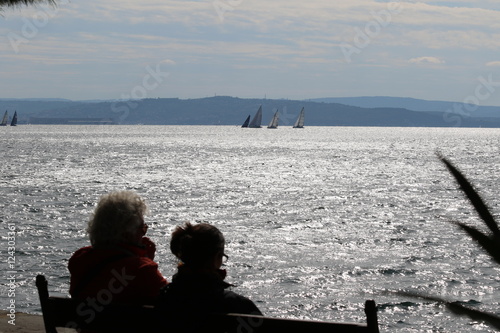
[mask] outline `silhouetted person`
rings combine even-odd
[[[148,227],[144,222],[144,215],[147,209],[146,204],[136,193],[128,191],[120,191],[104,195],[100,200],[87,228],[91,245],[77,250],[69,260],[68,267],[71,274],[70,293],[73,298],[85,300],[91,307],[98,309],[103,305],[113,302],[143,304],[152,304],[157,298],[161,288],[168,284],[158,269],[158,264],[153,261],[156,248],[154,243],[145,236]]]
[[[170,248],[172,252],[181,262],[178,267],[178,272],[174,275],[170,284],[163,288],[159,301],[158,306],[164,307],[169,311],[207,313],[207,312],[252,314],[263,315],[251,300],[234,292],[227,290],[231,285],[224,281],[227,272],[221,269],[223,261],[227,257],[224,252],[225,241],[221,232],[214,226],[204,223],[194,225],[186,223],[182,226],[177,226],[172,234]]]

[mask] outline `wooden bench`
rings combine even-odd
[[[79,301],[69,298],[49,296],[47,279],[42,274],[35,277],[43,315],[46,333],[57,333],[57,328],[66,327],[78,330],[107,333],[120,332],[120,333],[157,332],[175,333],[182,332],[246,333],[281,332],[343,332],[347,333],[356,332],[379,333],[376,305],[374,301],[369,300],[365,302],[366,324],[356,323],[345,323],[288,319],[239,314],[191,313],[187,314],[179,313],[166,313],[151,306],[116,304],[109,304],[103,307],[90,304],[84,301]]]

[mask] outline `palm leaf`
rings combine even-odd
[[[395,292],[399,295],[408,297],[419,298],[440,303],[445,305],[448,310],[458,315],[464,315],[474,320],[482,321],[499,330],[500,330],[500,317],[496,315],[467,307],[464,306],[457,302],[451,302],[441,298],[433,296],[428,296],[410,292],[404,291]]]
[[[455,222],[456,226],[457,225],[463,230],[479,245],[490,255],[493,260],[500,264],[500,249],[498,240],[494,237],[491,237],[483,233],[475,228],[459,222]]]
[[[469,181],[465,177],[452,163],[442,156],[438,154],[438,156],[455,178],[459,185],[461,189],[466,195],[471,203],[474,207],[478,214],[492,232],[494,236],[500,238],[500,230],[497,223],[490,212],[490,211],[480,196]]]
[[[463,230],[479,245],[490,255],[493,260],[500,264],[500,230],[493,216],[481,197],[464,175],[449,161],[438,153],[438,157],[443,162],[459,184],[460,188],[466,195],[469,200],[474,207],[479,216],[487,226],[493,235],[488,235],[475,228],[460,222],[453,222]],[[500,331],[500,317],[490,313],[484,312],[466,307],[457,302],[451,302],[441,298],[433,296],[428,296],[410,292],[400,291],[395,294],[424,299],[441,303],[445,305],[449,310],[458,315],[464,315],[474,320],[479,320],[485,322]]]
[[[46,3],[50,4],[55,5],[55,0],[0,0],[0,8],[7,7],[13,7],[26,6],[39,4]]]

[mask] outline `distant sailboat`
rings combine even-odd
[[[277,109],[272,119],[267,128],[274,129],[276,129],[278,127],[279,117],[279,112]]]
[[[304,128],[304,106],[301,110],[301,111],[298,118],[297,119],[293,127],[294,128]]]
[[[0,124],[0,126],[7,126],[8,120],[8,111],[6,110],[2,120]]]
[[[250,128],[261,128],[262,116],[262,106],[260,106],[258,110],[248,126]]]
[[[11,122],[10,126],[16,126],[17,124],[17,111],[15,111],[14,115]]]
[[[243,128],[247,128],[249,125],[250,120],[251,116],[249,114],[245,121],[241,127]]]

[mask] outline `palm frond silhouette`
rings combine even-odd
[[[0,0],[0,9],[3,7],[11,7],[28,6],[46,3],[50,4],[55,5],[55,0]]]
[[[481,219],[485,224],[489,230],[490,234],[485,233],[474,227],[469,226],[461,222],[453,221],[456,225],[467,233],[472,239],[475,242],[487,252],[496,263],[500,264],[500,232],[499,225],[491,213],[484,201],[470,182],[450,161],[438,153],[438,157],[442,161],[453,176]],[[496,315],[467,307],[457,302],[452,302],[439,297],[424,295],[418,293],[403,291],[398,291],[398,295],[410,297],[416,297],[444,304],[450,311],[458,315],[463,315],[475,320],[483,321],[496,329],[500,330],[500,317]]]
[[[441,160],[452,174],[458,183],[461,189],[466,195],[469,200],[474,207],[479,216],[484,222],[491,232],[491,235],[488,235],[475,228],[460,222],[453,222],[456,224],[462,229],[467,232],[472,239],[479,245],[491,256],[493,260],[500,264],[500,230],[497,222],[494,218],[486,204],[471,184],[461,172],[448,160],[442,156],[438,155]]]

